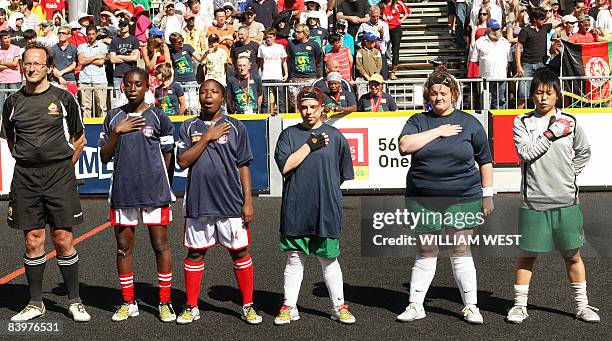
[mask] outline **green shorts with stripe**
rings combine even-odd
[[[519,218],[519,232],[520,236],[519,248],[524,251],[536,253],[551,252],[555,246],[559,251],[566,251],[580,248],[586,243],[583,228],[583,213],[580,205],[574,205],[566,207],[541,211],[523,208],[520,209]]]
[[[298,236],[300,237],[287,236],[281,233],[279,246],[282,251],[300,251],[307,255],[312,254],[317,257],[329,259],[337,258],[340,254],[339,245],[339,239],[335,238],[320,237],[314,236]]]
[[[483,224],[484,220],[482,214],[482,199],[479,198],[453,204],[433,210],[427,208],[417,201],[410,198],[406,198],[406,207],[408,212],[420,213],[420,218],[409,227],[415,232],[420,233],[431,233],[441,231],[443,227],[448,227],[458,229],[471,229]]]

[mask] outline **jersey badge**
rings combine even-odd
[[[60,114],[58,106],[55,103],[51,103],[48,107],[49,112],[48,113],[49,115],[54,116],[59,116]]]
[[[219,144],[226,144],[228,141],[228,135],[230,134],[226,134],[222,135],[217,141]]]
[[[192,135],[191,138],[192,143],[196,143],[200,140],[202,136],[201,134],[196,134],[198,135]]]
[[[152,126],[147,125],[142,128],[143,134],[147,137],[152,137],[153,135],[154,130]]]
[[[306,48],[305,46],[306,50],[310,51],[311,49],[312,51],[312,47],[310,46],[306,46]]]

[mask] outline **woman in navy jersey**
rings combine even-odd
[[[280,233],[280,249],[287,253],[287,262],[284,274],[284,303],[275,320],[275,325],[283,325],[299,319],[297,301],[303,276],[304,264],[307,255],[312,254],[320,261],[325,281],[333,306],[331,318],[345,324],[355,323],[355,319],[344,302],[342,273],[337,258],[339,254],[339,240],[341,231],[342,195],[340,188],[343,181],[353,179],[354,175],[351,157],[347,141],[339,130],[323,122],[324,95],[318,88],[306,87],[298,93],[296,102],[301,114],[303,122],[289,127],[283,131],[279,137],[275,153],[275,161],[284,178]]]
[[[113,176],[109,195],[110,211],[110,223],[114,226],[117,243],[117,269],[123,298],[123,302],[112,317],[112,321],[122,321],[140,314],[134,296],[134,275],[132,267],[132,256],[134,248],[135,228],[138,224],[140,217],[148,229],[151,244],[156,256],[159,286],[159,318],[164,322],[174,321],[176,317],[170,299],[172,274],[171,255],[167,235],[167,227],[172,220],[170,204],[176,200],[171,189],[167,171],[174,146],[174,126],[162,110],[154,107],[144,101],[145,93],[149,91],[148,74],[143,69],[135,68],[124,73],[123,82],[128,103],[123,106],[113,109],[106,115],[98,143],[103,163],[113,162]]]
[[[399,137],[399,148],[401,155],[411,155],[411,161],[406,180],[406,204],[408,210],[427,213],[428,219],[421,219],[412,226],[420,235],[436,235],[442,233],[454,240],[460,240],[473,233],[473,228],[483,223],[484,218],[493,211],[493,177],[492,160],[487,137],[483,127],[475,117],[455,108],[460,88],[458,82],[448,72],[434,71],[425,82],[423,95],[425,102],[430,104],[432,109],[426,112],[412,116],[406,123]],[[439,249],[435,242],[428,246],[421,242],[412,271],[410,290],[410,303],[404,312],[396,318],[400,321],[412,321],[426,317],[423,304],[426,293],[434,277]],[[452,268],[465,307],[462,311],[463,318],[469,323],[482,325],[483,319],[477,307],[477,289],[476,272],[469,245],[458,243],[449,248]]]

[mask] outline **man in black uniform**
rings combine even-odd
[[[75,321],[90,321],[90,316],[79,299],[78,256],[73,245],[72,226],[82,223],[83,217],[76,185],[74,166],[86,143],[79,105],[71,93],[49,84],[47,78],[52,72],[54,62],[51,54],[43,45],[33,44],[25,48],[20,67],[26,81],[25,86],[7,98],[3,107],[0,135],[7,140],[8,146],[16,162],[9,198],[7,217],[8,226],[23,231],[25,240],[24,265],[30,292],[30,301],[22,311],[12,317],[11,321],[26,321],[45,314],[45,309],[42,299],[42,285],[46,259],[44,247],[46,224],[50,227],[59,267],[68,291],[69,312]]]

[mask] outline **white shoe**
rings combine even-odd
[[[425,318],[426,316],[423,305],[418,303],[410,303],[406,308],[404,312],[401,314],[397,316],[397,320],[403,322],[407,322],[414,321],[416,320]]]
[[[17,322],[21,322],[30,320],[35,318],[44,316],[45,312],[45,307],[43,303],[41,308],[37,306],[28,304],[24,309],[17,314],[12,317],[10,321]]]
[[[84,307],[84,305],[80,302],[76,302],[78,303],[73,303],[70,305],[68,310],[74,321],[79,322],[86,322],[90,321],[91,317],[87,312]]]
[[[198,308],[196,307],[185,306],[185,307],[182,313],[177,317],[176,322],[179,324],[188,324],[199,319],[200,319],[200,313]]]
[[[600,310],[598,309],[587,305],[579,310],[576,315],[576,318],[585,322],[594,323],[599,323],[600,321],[600,316],[595,312]]]
[[[161,302],[163,303],[159,303],[158,307],[159,317],[162,322],[172,322],[176,320],[176,315],[171,303],[167,302]]]
[[[250,324],[259,324],[262,322],[262,318],[260,314],[258,312],[253,304],[253,303],[242,306],[244,307],[243,308],[243,313],[241,317],[243,320]]]
[[[506,320],[508,322],[518,324],[522,323],[529,315],[528,316],[527,310],[525,306],[520,306],[516,305],[512,307],[508,313]]]
[[[285,305],[283,305],[280,310],[274,321],[275,326],[276,325],[283,325],[291,323],[292,321],[296,321],[300,319],[300,317],[298,311],[296,307],[292,307]]]
[[[123,303],[116,311],[113,315],[111,319],[116,322],[127,320],[130,317],[134,317],[139,315],[139,313],[138,306],[136,301],[135,300],[133,304],[126,302]]]
[[[334,309],[333,310],[331,317],[332,320],[342,322],[340,323],[347,324],[353,324],[357,321],[356,320],[353,314],[349,311],[347,303],[342,305]]]
[[[465,321],[471,324],[483,324],[483,318],[479,311],[479,309],[474,305],[469,305],[471,306],[466,306],[462,311],[463,316]]]

